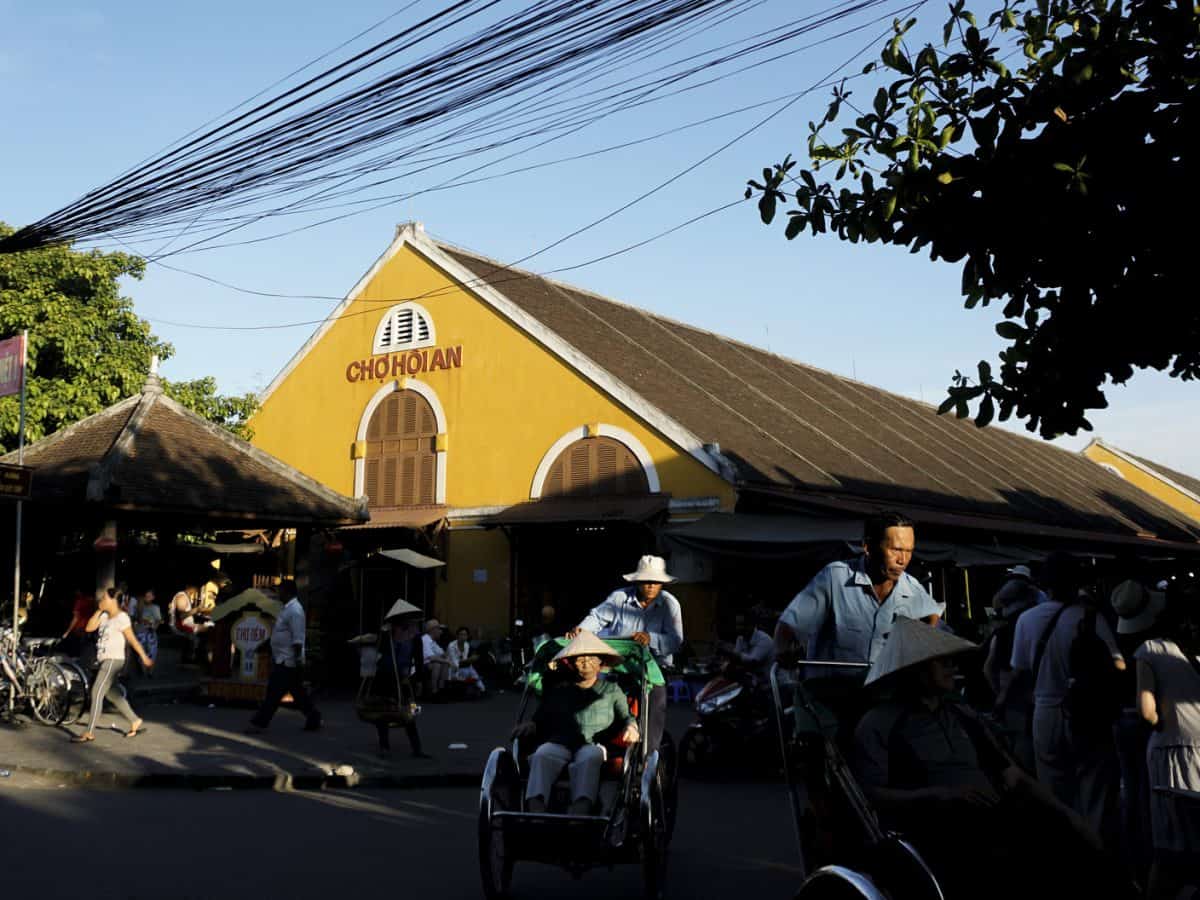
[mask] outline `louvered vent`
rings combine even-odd
[[[432,345],[435,341],[434,327],[428,312],[418,304],[407,303],[392,308],[383,316],[377,329],[373,350],[375,354],[388,353]]]

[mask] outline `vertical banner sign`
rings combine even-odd
[[[25,336],[19,336],[0,342],[0,396],[7,396],[21,393],[24,379],[25,357]]]
[[[19,336],[0,342],[0,396],[20,394],[18,436],[18,465],[23,465],[25,421],[25,381],[27,330]],[[23,502],[19,498],[16,502],[15,523],[15,542],[13,584],[13,627],[14,641],[19,647],[20,629],[19,615],[21,592],[20,566],[21,560]],[[15,700],[15,690],[9,693],[10,703],[10,713]]]

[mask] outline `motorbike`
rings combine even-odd
[[[753,673],[732,661],[726,661],[693,699],[696,717],[684,734],[679,746],[680,773],[692,777],[703,777],[736,767],[749,767],[756,771],[777,772],[781,766],[774,730],[772,702],[766,685],[758,684]]]
[[[519,688],[524,684],[526,667],[531,655],[531,647],[524,628],[524,620],[518,619],[513,622],[513,631],[511,635],[494,641],[482,648],[481,673],[488,683],[506,687],[510,686]]]

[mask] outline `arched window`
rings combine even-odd
[[[649,492],[648,481],[641,465],[631,450],[622,443],[610,437],[597,436],[577,440],[564,449],[549,469],[542,490],[541,497],[562,496],[576,496],[593,497],[598,496],[644,494]]]
[[[388,310],[377,327],[373,348],[373,354],[380,354],[434,345],[436,340],[432,318],[426,309],[418,304],[409,302],[397,305]]]
[[[433,409],[425,398],[410,389],[390,394],[375,410],[367,427],[364,481],[364,489],[370,508],[404,507],[435,504],[436,500],[437,468],[436,440],[437,436],[437,422]]]

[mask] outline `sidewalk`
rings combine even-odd
[[[146,732],[132,739],[124,738],[125,721],[107,711],[101,718],[94,743],[72,744],[69,737],[82,732],[82,726],[54,728],[32,723],[19,727],[0,723],[0,768],[59,781],[63,783],[113,787],[277,788],[450,786],[477,784],[491,749],[505,741],[516,716],[521,694],[508,691],[479,701],[424,705],[418,723],[425,751],[433,755],[433,760],[412,760],[404,730],[393,729],[391,758],[378,758],[375,728],[358,720],[350,699],[325,699],[318,704],[325,721],[320,732],[302,732],[303,719],[296,711],[281,708],[267,732],[255,736],[244,733],[253,710],[227,706],[210,708],[203,703],[142,703],[135,707],[146,720]],[[466,749],[450,749],[451,744],[466,744]]]

